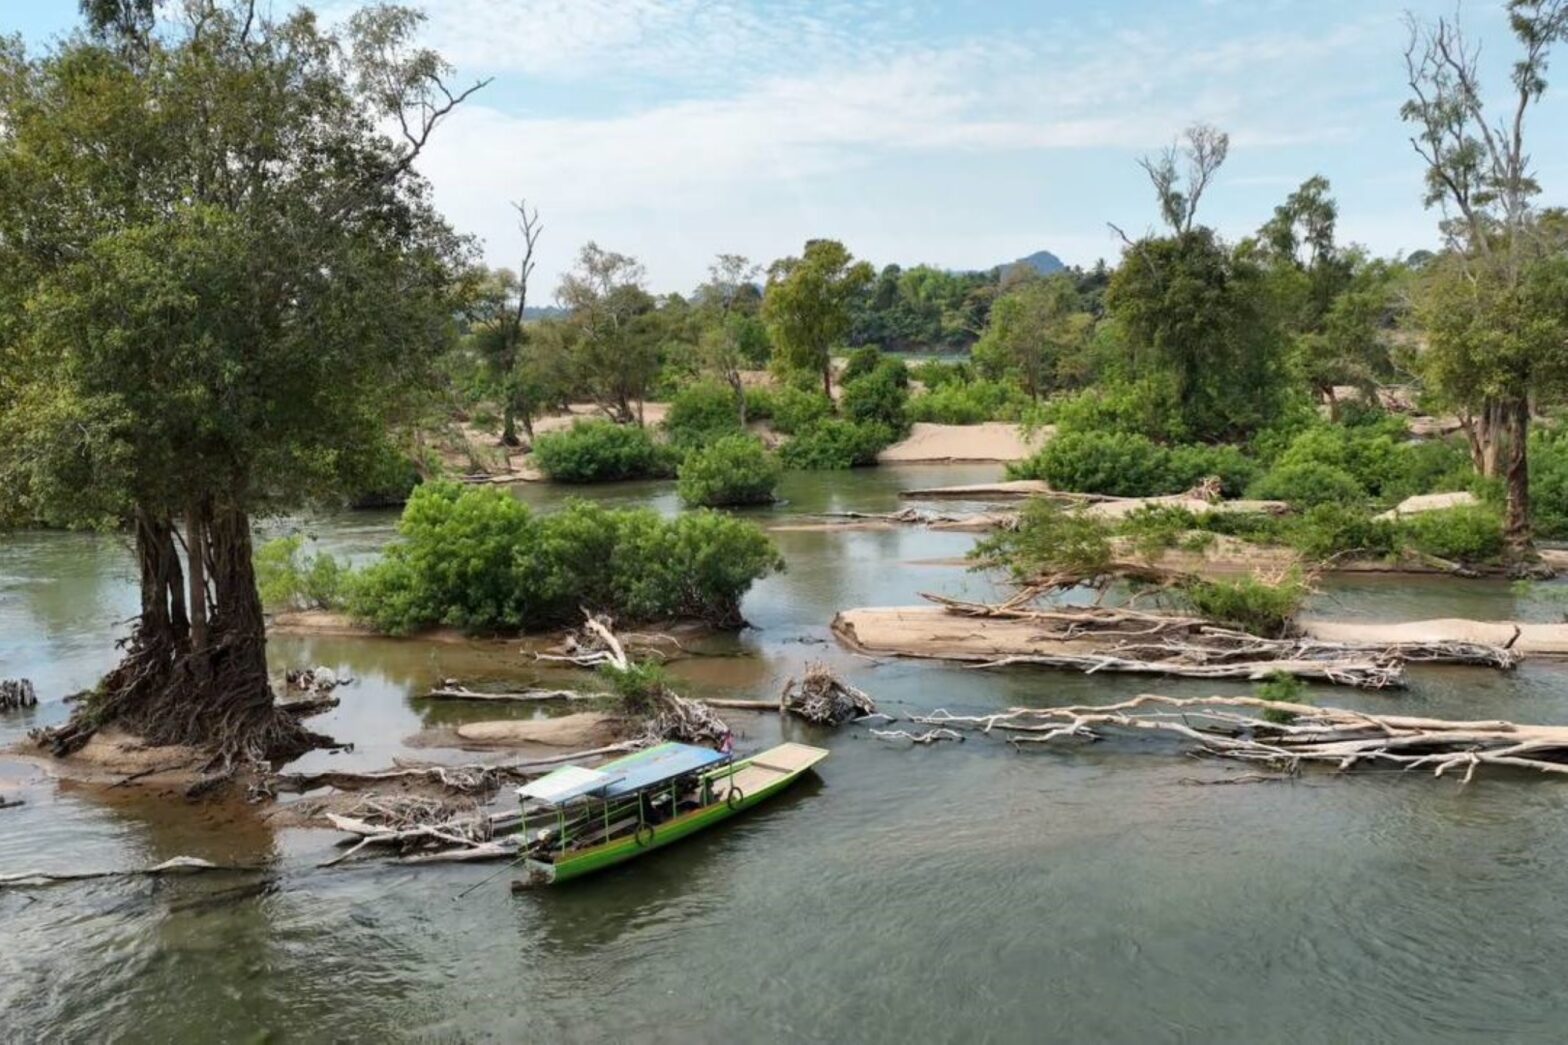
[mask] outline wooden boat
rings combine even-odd
[[[618,864],[674,842],[738,814],[779,793],[829,755],[828,750],[789,742],[740,761],[710,749],[668,742],[618,759],[594,769],[567,765],[517,790],[524,807],[522,827],[525,877],[516,886],[559,884]]]

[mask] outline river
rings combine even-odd
[[[185,879],[116,879],[0,892],[0,1041],[436,1040],[657,1041],[1422,1040],[1559,1040],[1567,1013],[1568,938],[1553,921],[1568,887],[1568,784],[1530,777],[1486,776],[1470,786],[1384,771],[1243,786],[1191,786],[1235,771],[1179,757],[1160,739],[1020,753],[983,738],[922,749],[880,742],[856,726],[831,733],[758,715],[744,722],[743,751],[788,737],[832,748],[819,776],[726,826],[576,886],[512,896],[503,877],[458,899],[495,867],[315,866],[335,851],[333,833],[269,827],[255,808],[58,785],[28,763],[0,758],[0,792],[27,804],[0,812],[0,870],[130,868],[185,854],[256,869]],[[890,708],[977,712],[1021,704],[1105,702],[1146,688],[1189,695],[1222,687],[1037,671],[981,672],[927,662],[873,662],[837,648],[826,626],[840,607],[913,603],[921,590],[987,595],[989,582],[952,565],[972,536],[906,530],[777,533],[789,570],[755,587],[743,607],[754,628],[725,643],[733,656],[682,661],[673,669],[683,691],[768,698],[810,658],[826,659]],[[32,712],[0,714],[0,746],[65,716],[61,695],[88,685],[109,666],[137,601],[125,548],[116,537],[50,533],[0,537],[0,675],[33,677],[45,702]],[[439,678],[532,680],[537,674],[515,648],[333,638],[274,638],[269,647],[276,667],[326,663],[359,679],[313,727],[358,745],[351,755],[310,754],[302,765],[383,766],[430,722],[498,717],[495,708],[426,708],[414,696]],[[1313,690],[1317,699],[1378,710],[1568,723],[1568,668],[1536,663],[1509,675],[1469,669],[1415,669],[1403,694]],[[1399,579],[1329,584],[1313,609],[1329,617],[1555,617],[1564,605],[1495,582]],[[900,488],[994,480],[998,466],[914,466],[786,477],[785,504],[754,516],[764,522],[825,510],[892,511]],[[363,558],[389,538],[395,513],[349,513],[304,524],[323,548]],[[677,510],[671,484],[628,484],[585,491],[608,501]],[[529,485],[517,494],[546,507],[561,490]]]

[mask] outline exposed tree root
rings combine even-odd
[[[941,709],[913,720],[938,727],[1006,732],[1015,746],[1073,739],[1094,741],[1115,730],[1157,733],[1189,741],[1205,754],[1292,771],[1307,763],[1327,763],[1342,771],[1369,764],[1432,770],[1435,776],[1462,769],[1467,784],[1482,765],[1525,769],[1568,776],[1568,726],[1522,725],[1500,720],[1462,721],[1383,715],[1240,696],[1181,698],[1147,694],[1114,705],[1013,709],[985,716],[958,716]]]
[[[0,711],[15,710],[37,706],[37,701],[35,686],[28,678],[0,680]]]

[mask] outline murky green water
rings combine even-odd
[[[0,871],[138,866],[185,853],[257,869],[185,881],[116,881],[0,892],[0,1040],[275,1040],[618,1040],[1031,1041],[1061,1039],[1278,1041],[1560,1039],[1567,1011],[1568,937],[1559,926],[1568,889],[1568,785],[1529,778],[1489,778],[1467,788],[1393,772],[1240,787],[1188,786],[1225,768],[1173,757],[1157,740],[1022,754],[983,740],[916,751],[884,744],[854,728],[828,733],[760,718],[745,721],[747,747],[791,737],[833,748],[820,777],[728,826],[577,887],[513,897],[502,880],[456,899],[493,867],[316,869],[334,851],[331,833],[269,828],[255,811],[56,785],[23,763],[0,761],[0,791],[28,804],[0,812]],[[985,594],[986,581],[935,561],[962,554],[968,535],[902,531],[778,534],[790,571],[757,587],[744,608],[756,627],[734,641],[735,658],[685,660],[675,670],[686,690],[768,697],[809,658],[827,658],[892,708],[983,710],[1023,703],[1106,701],[1153,686],[1148,680],[1035,672],[983,673],[937,664],[855,658],[830,643],[826,625],[839,607],[912,602],[920,590]],[[124,550],[115,539],[40,533],[0,539],[0,676],[32,676],[47,702],[33,713],[0,717],[0,744],[65,714],[58,698],[105,671],[136,602]],[[384,766],[423,725],[497,715],[495,709],[428,708],[410,697],[440,677],[530,679],[533,671],[515,649],[297,637],[272,641],[276,665],[327,663],[358,676],[336,711],[313,722],[358,746],[352,755],[311,754],[304,764]],[[1319,698],[1377,709],[1568,722],[1568,670],[1536,663],[1508,676],[1460,669],[1416,670],[1413,689],[1397,696],[1319,690]],[[1317,607],[1333,616],[1553,616],[1563,609],[1546,599],[1520,600],[1503,584],[1398,580],[1335,584]],[[891,510],[898,488],[992,479],[993,467],[917,467],[790,478],[786,505],[758,518],[828,510]],[[370,555],[391,530],[392,514],[352,514],[307,525],[326,548]],[[591,492],[608,500],[677,510],[668,484],[633,484]],[[544,504],[559,492],[530,486],[518,495]]]

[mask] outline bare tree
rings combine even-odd
[[[1177,141],[1162,151],[1158,158],[1146,156],[1138,161],[1149,177],[1156,191],[1163,219],[1178,235],[1191,231],[1201,198],[1227,157],[1229,144],[1228,134],[1208,124],[1199,123],[1188,127]],[[1178,170],[1179,162],[1185,159],[1185,179]]]
[[[534,255],[538,239],[543,230],[537,207],[530,209],[524,199],[511,203],[518,216],[518,227],[524,238],[524,249],[517,277],[517,295],[515,308],[509,315],[502,332],[505,392],[503,442],[510,446],[517,446],[516,421],[520,417],[531,440],[533,434],[532,421],[536,404],[527,400],[525,383],[520,374],[523,363],[524,322],[529,278],[535,266]]]

